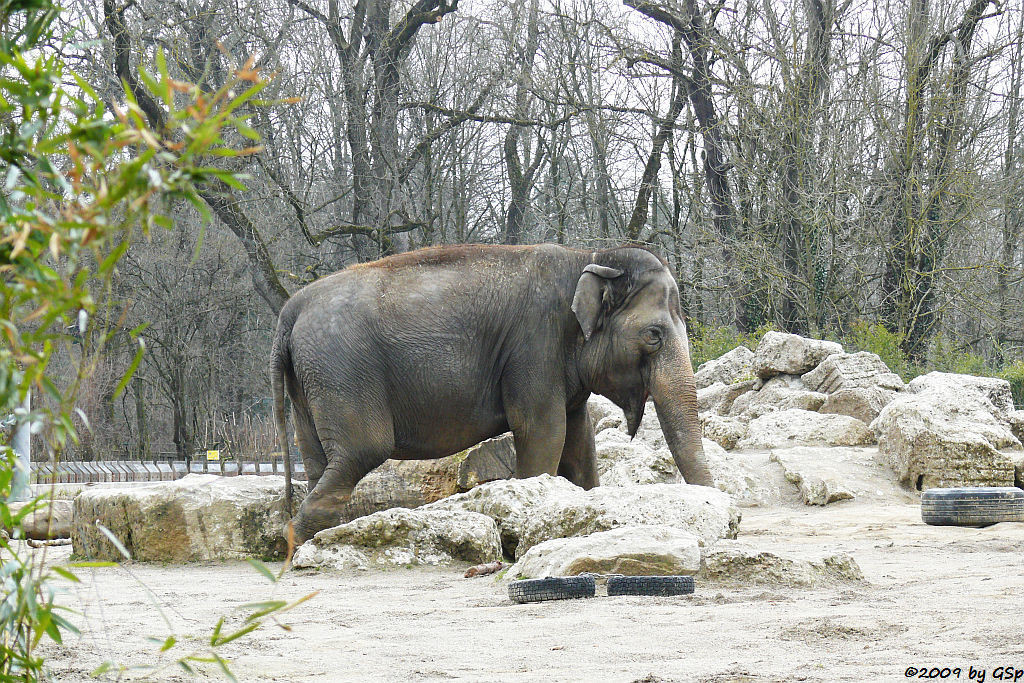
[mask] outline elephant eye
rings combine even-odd
[[[663,330],[659,327],[653,326],[645,329],[642,333],[642,338],[645,343],[653,347],[658,347],[661,345],[663,337]]]

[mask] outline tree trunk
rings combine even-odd
[[[518,244],[522,242],[526,231],[526,219],[530,194],[534,186],[536,173],[543,158],[543,140],[538,137],[535,151],[530,152],[532,147],[530,136],[526,136],[525,154],[520,157],[520,147],[528,131],[526,127],[512,124],[506,133],[503,146],[504,159],[510,187],[510,200],[506,212],[504,244]],[[539,42],[539,15],[538,0],[530,0],[527,20],[526,41],[519,58],[521,67],[516,84],[514,118],[521,121],[527,117],[531,94],[533,69]]]

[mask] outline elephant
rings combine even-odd
[[[652,398],[670,451],[687,484],[713,485],[702,447],[694,376],[676,282],[666,262],[647,249],[629,246],[590,252],[543,243],[529,246],[465,245],[426,248],[355,265],[307,285],[290,298],[280,312],[270,363],[276,424],[286,460],[289,456],[284,395],[286,390],[309,488],[292,522],[298,544],[320,530],[339,524],[339,510],[361,478],[388,459],[430,459],[448,456],[511,429],[517,455],[515,476],[560,475],[587,490],[598,485],[594,433],[586,401],[596,391],[623,409],[630,437],[637,433],[648,398]]]

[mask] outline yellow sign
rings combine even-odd
[[[219,461],[219,450],[207,450],[207,461]]]

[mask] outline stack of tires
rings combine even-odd
[[[594,575],[584,574],[573,577],[552,577],[514,581],[509,585],[509,597],[513,602],[520,603],[579,598],[593,598],[596,593],[596,584]],[[608,577],[607,588],[609,596],[637,595],[650,596],[672,596],[692,594],[695,589],[693,576],[615,576]]]

